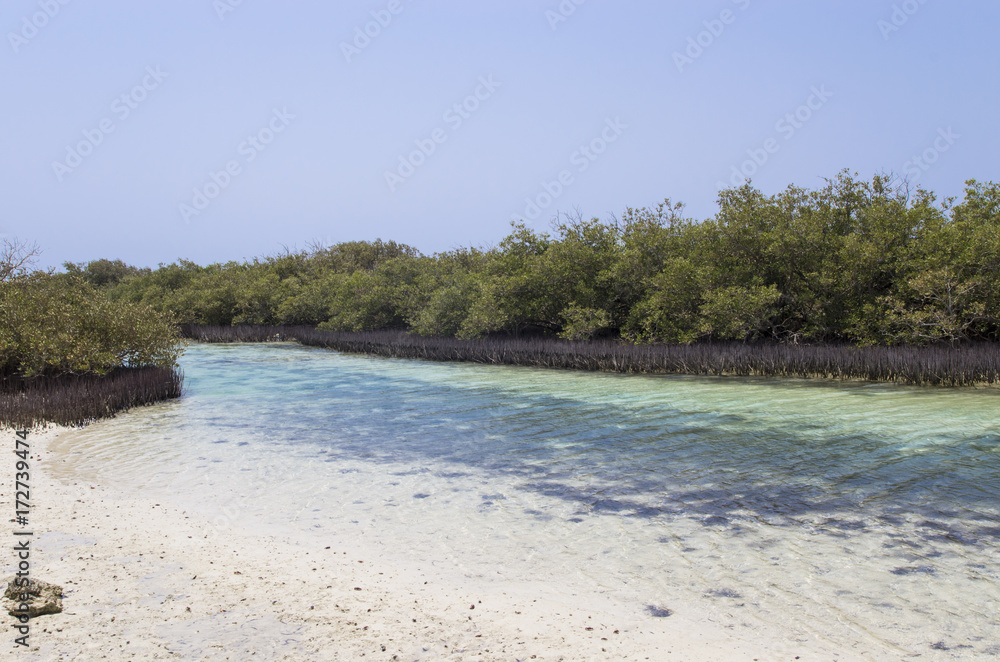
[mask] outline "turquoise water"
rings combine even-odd
[[[74,472],[106,476],[203,510],[218,527],[247,528],[300,538],[349,541],[398,564],[435,568],[443,577],[511,586],[545,585],[568,596],[599,595],[652,620],[666,609],[773,636],[819,640],[833,647],[862,644],[894,654],[919,654],[926,659],[1000,656],[1000,417],[1000,393],[992,390],[958,390],[784,380],[615,375],[408,361],[354,356],[284,344],[189,347],[182,360],[187,389],[184,398],[93,425],[73,438]]]

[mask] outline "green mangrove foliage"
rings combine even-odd
[[[130,277],[150,276],[150,270],[138,270],[119,261],[100,260],[84,265],[66,265],[67,274],[31,271],[30,267],[40,250],[36,246],[5,239],[0,242],[0,426],[29,427],[48,424],[81,425],[133,407],[180,396],[184,379],[175,365],[180,344],[177,326],[170,317],[144,305],[108,297],[107,289]]]
[[[484,337],[496,335],[548,335],[570,339],[619,338],[633,342],[688,343],[709,340],[775,340],[789,342],[848,342],[865,345],[1000,339],[1000,186],[969,181],[963,200],[942,200],[921,189],[911,195],[878,176],[867,182],[843,173],[815,191],[792,186],[770,197],[749,185],[720,192],[717,215],[701,222],[683,216],[683,207],[668,200],[653,208],[629,209],[612,221],[559,217],[547,233],[519,224],[492,249],[466,248],[429,256],[395,242],[351,242],[242,262],[202,266],[183,260],[148,272],[113,263],[75,265],[71,268],[115,301],[149,307],[189,325],[307,325],[330,331],[407,330],[425,336]]]
[[[49,274],[37,272],[0,282],[0,378],[9,378],[88,374],[102,375],[118,368],[154,367],[169,368],[175,366],[178,350],[178,336],[176,328],[169,317],[141,304],[112,298],[77,274]]]

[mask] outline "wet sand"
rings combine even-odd
[[[685,616],[681,605],[664,604],[661,613],[626,613],[613,600],[597,595],[568,596],[538,583],[484,588],[473,583],[448,585],[417,572],[389,566],[381,559],[369,557],[355,541],[341,539],[315,546],[232,528],[220,531],[202,515],[117,489],[112,475],[93,480],[55,479],[53,474],[66,475],[71,458],[48,451],[55,435],[74,435],[74,430],[52,429],[30,435],[32,496],[32,576],[65,587],[64,612],[31,621],[31,651],[18,650],[16,660],[361,660],[655,660],[831,660],[880,659],[887,651],[829,651],[819,643],[734,633],[721,625]],[[0,507],[12,512],[13,474],[5,471]],[[12,641],[14,618],[4,613],[4,630]],[[13,574],[12,558],[8,555],[3,564],[5,579]]]

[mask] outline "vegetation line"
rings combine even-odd
[[[305,327],[281,326],[187,326],[182,329],[183,336],[203,343],[260,342],[283,340],[345,352],[399,358],[629,373],[790,377],[878,381],[914,385],[957,386],[994,385],[1000,383],[1000,345],[993,343],[974,343],[958,346],[898,346],[798,345],[771,343],[714,342],[687,345],[667,344],[634,345],[612,340],[573,341],[548,338],[493,338],[469,340],[442,337],[430,338],[399,331],[331,332]]]
[[[16,240],[0,239],[0,425],[47,421],[77,424],[180,393],[178,326],[203,340],[264,340],[270,326],[303,344],[394,357],[623,372],[808,377],[962,386],[997,383],[1000,346],[1000,184],[970,180],[960,201],[909,188],[879,174],[866,182],[844,171],[815,191],[793,186],[769,196],[748,184],[719,192],[717,214],[701,221],[683,216],[683,206],[667,200],[652,208],[629,209],[607,220],[559,215],[546,233],[518,223],[496,246],[459,248],[430,256],[395,241],[351,241],[244,261],[202,266],[183,259],[151,270],[108,259],[64,264],[64,272],[29,270],[39,247]]]
[[[104,290],[110,298],[148,306],[183,323],[207,325],[304,325],[331,331],[405,330],[422,336],[479,339],[495,336],[543,335],[573,340],[612,338],[635,343],[689,343],[766,340],[796,344],[908,345],[1000,341],[1000,186],[969,181],[963,201],[937,201],[931,192],[899,188],[882,176],[865,183],[843,173],[818,191],[793,187],[770,197],[748,185],[720,192],[716,216],[703,220],[685,218],[682,206],[666,201],[654,208],[630,209],[606,221],[561,215],[546,233],[518,224],[495,247],[471,247],[430,255],[391,241],[354,241],[239,262],[203,266],[183,260],[150,271],[107,260],[67,266],[68,273]]]
[[[28,270],[38,251],[36,246],[4,239],[0,244],[0,426],[28,428],[52,423],[70,426],[81,425],[141,405],[180,396],[183,378],[177,367],[179,337],[170,317],[142,304],[110,299],[102,289],[76,276]]]
[[[6,378],[0,390],[0,424],[12,427],[27,428],[49,424],[68,426],[80,426],[140,406],[179,397],[182,391],[183,377],[177,369],[156,367],[120,368],[105,375],[70,375],[52,376],[38,379]]]

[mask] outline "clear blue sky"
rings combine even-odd
[[[771,194],[792,183],[813,188],[845,167],[866,177],[890,168],[943,195],[960,195],[965,179],[1000,180],[1000,133],[997,129],[1000,4],[984,0],[867,0],[662,2],[581,0],[377,1],[177,0],[164,1],[4,0],[1,9],[0,183],[3,199],[0,233],[39,242],[43,267],[107,257],[147,266],[183,257],[202,263],[254,257],[316,241],[393,238],[430,253],[465,245],[490,245],[505,236],[512,216],[529,216],[530,225],[544,230],[557,209],[601,217],[668,198],[685,202],[695,219],[712,216],[719,184],[733,182],[733,167],[753,172],[753,184]]]

